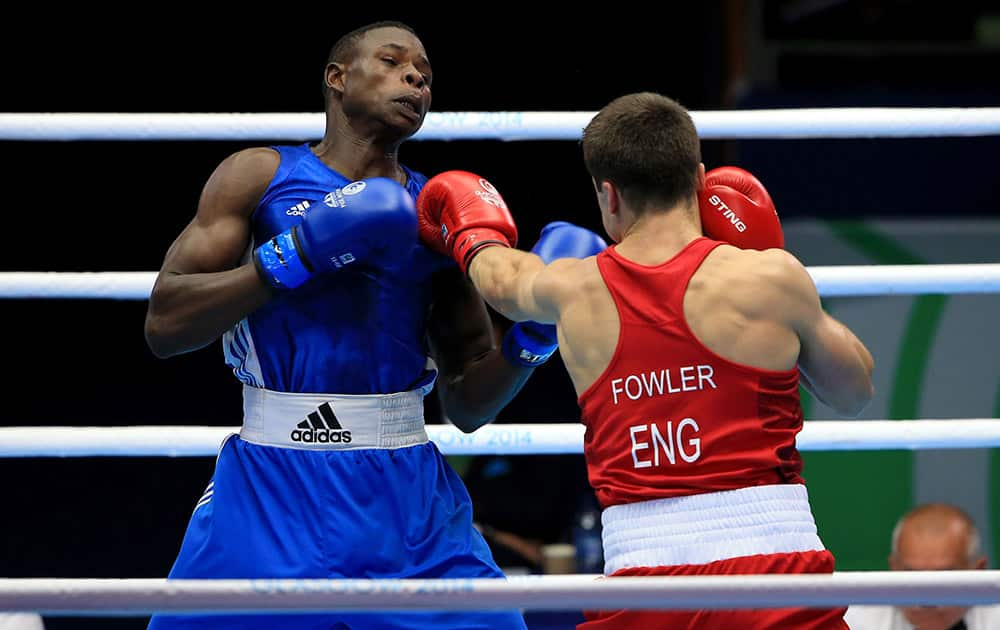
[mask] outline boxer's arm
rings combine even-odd
[[[534,368],[513,365],[505,359],[497,345],[491,318],[482,298],[457,267],[452,267],[435,275],[433,302],[428,330],[431,351],[440,373],[438,384],[444,411],[453,424],[463,431],[472,432],[494,419],[499,412],[521,390]]]
[[[547,265],[535,254],[514,249],[500,248],[483,249],[472,259],[469,269],[470,278],[487,303],[503,315],[514,321],[534,321],[540,323],[554,323],[558,316],[557,302],[562,281],[569,276],[568,270],[579,261],[574,258],[561,258]]]
[[[800,339],[799,368],[804,377],[804,385],[822,402],[843,415],[858,416],[874,395],[872,376],[874,361],[869,351],[853,332],[823,310],[814,282],[808,272],[795,257],[785,251],[774,250],[764,254],[773,259],[780,288],[779,298],[772,303],[776,313],[790,325]]]
[[[219,164],[204,186],[195,216],[169,248],[152,290],[145,321],[145,336],[152,353],[162,358],[188,352],[208,345],[244,317],[269,300],[273,291],[260,276],[252,262],[239,265],[250,241],[250,217],[277,168],[280,156],[271,149],[257,148],[235,153]]]

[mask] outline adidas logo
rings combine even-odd
[[[306,210],[310,207],[310,203],[305,200],[297,204],[286,210],[286,215],[291,216],[305,216]]]
[[[317,410],[308,414],[307,419],[301,422],[292,430],[290,437],[293,442],[310,443],[350,443],[352,439],[350,430],[344,430],[329,403],[322,403]]]

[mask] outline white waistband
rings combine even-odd
[[[612,506],[606,509],[602,515],[605,573],[609,575],[624,568],[703,564],[720,560],[751,555],[824,550],[811,511],[805,486],[798,484],[781,484],[746,488]]]
[[[286,393],[248,386],[243,386],[244,420],[240,435],[243,439],[254,443],[300,449],[321,450],[391,449],[425,443],[429,440],[424,427],[423,406],[424,389],[381,395],[347,395]]]

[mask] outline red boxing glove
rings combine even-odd
[[[453,257],[465,274],[473,256],[484,247],[493,246],[515,247],[517,240],[517,228],[504,200],[494,186],[485,179],[470,172],[454,170],[442,173],[428,180],[418,196],[416,203],[419,235],[422,241],[435,251]]]
[[[726,242],[742,249],[753,249],[784,248],[784,237],[775,207],[766,189],[752,174],[738,167],[727,166],[713,169],[706,174],[706,185],[699,193],[699,208],[704,234],[710,238]]]

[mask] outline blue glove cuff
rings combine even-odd
[[[254,262],[259,272],[273,287],[281,289],[288,289],[297,287],[304,283],[312,274],[300,254],[292,234],[292,230],[286,230],[272,238],[257,248],[254,253]]]
[[[558,348],[558,343],[550,341],[555,335],[555,326],[534,324],[537,327],[551,328],[551,336],[540,331],[536,332],[529,328],[529,323],[521,322],[513,325],[506,334],[503,340],[502,351],[507,360],[514,364],[529,367],[535,367],[547,361]]]

